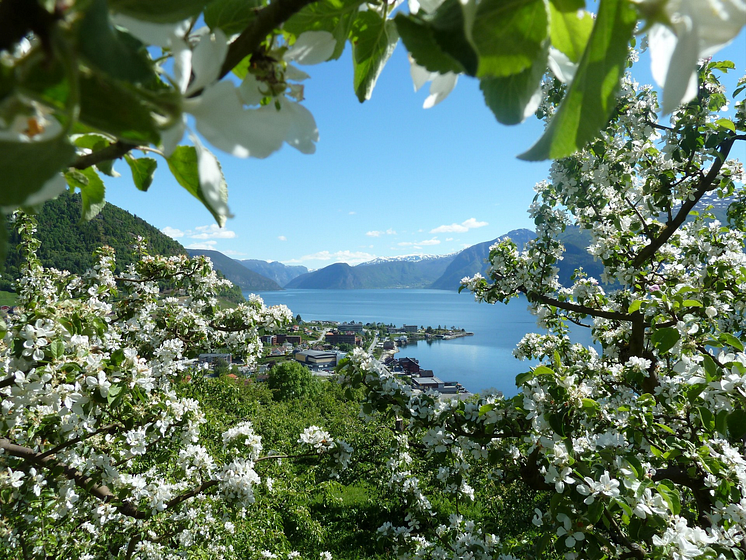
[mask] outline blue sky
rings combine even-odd
[[[106,200],[127,210],[173,236],[186,247],[214,249],[237,259],[275,260],[317,269],[339,261],[355,264],[375,258],[413,254],[446,254],[495,238],[513,229],[533,227],[526,211],[534,196],[533,185],[546,178],[549,164],[522,162],[515,157],[540,137],[544,125],[533,117],[516,127],[500,126],[484,103],[476,80],[462,76],[450,97],[429,110],[422,109],[428,86],[414,93],[405,50],[399,45],[378,81],[371,100],[360,105],[353,92],[351,54],[347,51],[340,60],[304,68],[312,77],[305,82],[305,105],[314,115],[321,135],[315,155],[303,155],[287,145],[265,160],[240,159],[218,152],[229,187],[229,205],[234,217],[220,230],[204,207],[175,182],[162,159],[150,190],[143,194],[134,188],[126,164],[116,165],[123,178],[107,182]],[[742,33],[722,55],[735,61],[741,74],[746,63],[746,33]],[[649,82],[647,65],[641,61],[638,80]],[[746,151],[741,147],[741,160],[746,159]]]

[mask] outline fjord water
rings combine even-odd
[[[442,326],[462,328],[475,335],[451,340],[421,341],[402,348],[396,357],[410,357],[418,359],[422,369],[432,369],[435,375],[446,381],[458,381],[470,392],[480,392],[489,388],[500,390],[507,396],[516,395],[515,376],[528,370],[530,363],[516,360],[511,353],[524,334],[539,331],[534,317],[527,309],[525,298],[514,300],[508,305],[475,303],[472,293],[438,290],[412,289],[337,290],[291,290],[258,293],[267,305],[286,304],[295,315],[300,314],[303,321],[318,320],[390,323],[400,328],[403,324],[435,327]],[[587,329],[578,328],[573,330],[573,341],[590,344],[590,335]]]

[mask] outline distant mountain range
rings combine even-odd
[[[211,250],[203,250],[187,249],[190,256],[202,255],[210,258],[215,269],[219,270],[226,278],[245,291],[277,291],[283,288],[275,281],[249,269],[240,262],[229,257],[217,251]]]
[[[519,229],[510,232],[496,239],[474,245],[463,250],[456,256],[441,276],[431,284],[430,288],[449,290],[458,289],[461,279],[467,276],[473,276],[477,273],[484,274],[487,268],[485,261],[489,255],[489,247],[498,241],[507,238],[512,239],[521,251],[527,242],[535,238],[536,234],[532,231],[527,229]]]
[[[354,267],[344,263],[337,263],[316,271],[310,272],[294,279],[284,287],[290,288],[311,289],[354,289],[377,288],[429,288],[435,279],[439,278],[456,256],[452,255],[446,255],[417,260],[381,260],[365,263]]]
[[[42,242],[38,255],[45,265],[80,273],[92,265],[91,252],[104,243],[116,248],[119,268],[133,261],[132,240],[138,235],[149,238],[152,253],[169,255],[187,252],[191,255],[204,255],[210,257],[216,269],[243,291],[271,291],[285,288],[306,289],[351,289],[424,288],[458,290],[462,278],[486,272],[489,247],[503,239],[510,237],[520,250],[537,235],[529,229],[514,230],[498,238],[471,246],[459,252],[446,255],[413,255],[379,258],[354,266],[340,262],[311,272],[304,266],[292,266],[254,259],[235,260],[217,251],[184,249],[181,245],[142,220],[110,204],[106,205],[100,215],[89,222],[79,225],[80,196],[63,195],[46,203],[37,217],[39,224],[39,237]],[[559,266],[559,281],[567,286],[575,269],[582,267],[590,276],[599,278],[604,268],[586,252],[591,240],[589,233],[576,227],[569,227],[559,236],[567,249]],[[10,250],[5,263],[5,273],[0,280],[0,289],[12,289],[12,279],[17,277],[21,258],[14,246],[18,243],[15,235],[11,230],[9,242]],[[726,223],[727,204],[713,195],[704,197],[697,209],[712,205],[711,213]]]
[[[261,275],[274,281],[280,286],[285,286],[289,282],[300,275],[308,273],[308,269],[304,266],[288,266],[276,261],[270,262],[253,259],[243,260],[237,261],[245,267]]]
[[[447,257],[457,256],[458,252],[445,255],[421,255],[417,254],[388,257],[381,257],[356,265],[357,266],[366,266],[394,262],[419,262],[427,260],[440,259]]]
[[[336,263],[312,272],[301,266],[286,266],[281,263],[256,260],[234,260],[216,251],[189,250],[190,255],[201,254],[211,257],[215,268],[244,290],[264,291],[283,289],[364,289],[425,288],[449,290],[458,290],[462,278],[480,273],[486,274],[489,246],[508,237],[514,241],[520,250],[537,235],[533,231],[519,228],[498,238],[469,247],[457,253],[445,255],[411,255],[402,257],[380,258],[354,266],[344,263]],[[560,281],[567,286],[574,270],[581,266],[590,274],[598,277],[602,270],[601,264],[594,261],[585,249],[590,241],[588,234],[569,227],[562,238],[566,246],[566,256],[560,264]]]

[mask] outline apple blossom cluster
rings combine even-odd
[[[257,468],[262,450],[261,438],[247,420],[222,432],[222,449],[213,453],[204,439],[205,417],[198,401],[181,396],[180,385],[201,374],[195,365],[197,354],[222,349],[243,355],[250,364],[261,352],[260,333],[288,323],[293,317],[286,307],[266,308],[258,297],[227,311],[217,305],[216,293],[227,282],[218,278],[208,258],[150,257],[139,239],[140,260],[118,274],[112,249],[100,248],[95,265],[81,277],[42,267],[35,253],[38,248],[33,220],[20,213],[13,218],[21,236],[24,262],[18,288],[18,306],[7,316],[0,348],[3,375],[0,381],[0,497],[3,511],[0,530],[6,553],[37,557],[76,557],[179,558],[198,548],[223,559],[233,555],[226,542],[237,516],[246,516],[263,486]],[[351,447],[314,426],[302,434],[301,441],[332,457],[336,469],[349,463]]]
[[[348,466],[353,450],[353,448],[343,440],[332,438],[330,434],[317,426],[310,426],[301,433],[298,442],[303,448],[308,449],[313,453],[318,455],[327,454],[332,458],[336,465],[332,472],[332,476],[338,476],[339,472],[337,469],[343,470]]]
[[[733,112],[715,73],[732,69],[731,63],[707,62],[701,67],[698,99],[674,112],[665,124],[658,122],[656,93],[627,79],[615,113],[601,140],[571,157],[553,162],[549,180],[537,186],[537,198],[531,209],[540,235],[521,252],[508,240],[491,247],[488,272],[462,281],[478,300],[495,304],[524,293],[545,334],[527,334],[515,349],[516,357],[540,362],[515,379],[520,392],[512,398],[483,393],[465,401],[414,391],[361,353],[352,353],[342,368],[345,382],[368,390],[363,415],[387,414],[403,420],[398,452],[390,462],[391,482],[408,500],[408,525],[381,527],[380,535],[394,543],[401,558],[459,557],[461,542],[481,543],[472,557],[536,557],[548,543],[566,558],[742,558],[746,539],[746,411],[746,354],[744,350],[746,271],[742,163],[729,158],[735,144],[746,140],[746,125],[738,98]],[[476,472],[507,483],[515,481],[547,494],[546,507],[536,509],[533,524],[545,535],[535,543],[488,540],[473,532],[468,520],[459,520],[456,535],[427,507],[433,499],[424,488],[439,492],[460,491],[460,499],[467,500]],[[577,270],[569,287],[559,285],[555,268],[564,251],[558,238],[570,227],[590,237],[589,251],[604,265],[600,279]],[[408,456],[413,441],[440,465],[428,485],[412,472]],[[568,321],[590,328],[596,345],[588,348],[570,341]]]

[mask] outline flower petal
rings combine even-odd
[[[197,158],[200,190],[205,202],[215,217],[221,228],[227,218],[233,217],[228,207],[227,202],[228,195],[226,182],[217,159],[208,149],[203,146],[196,135],[190,133],[190,137],[195,147]]]
[[[413,83],[415,91],[417,91],[427,82],[433,79],[438,74],[429,72],[428,70],[416,63],[413,57],[409,54],[410,69],[410,73]]]
[[[289,63],[285,71],[285,76],[286,80],[302,81],[311,77],[308,74],[304,72]]]
[[[191,78],[193,54],[186,41],[175,36],[172,41],[172,45],[171,49],[174,61],[173,66],[173,73],[175,85],[181,93],[186,92]]]
[[[182,140],[186,127],[185,114],[177,123],[166,129],[161,130],[160,134],[162,150],[167,158],[171,155]]]
[[[183,37],[187,32],[191,24],[189,19],[174,23],[156,23],[139,20],[122,14],[117,14],[112,16],[112,23],[117,26],[124,28],[131,34],[144,43],[159,46],[163,48],[170,47],[173,37]]]
[[[424,108],[431,108],[439,103],[449,95],[457,83],[458,75],[452,72],[449,72],[445,74],[439,74],[432,80],[430,88],[430,95],[426,99],[423,105]]]
[[[245,136],[244,108],[236,87],[230,81],[222,81],[209,87],[197,98],[184,100],[185,109],[195,117],[197,129],[208,142],[219,149],[238,157],[250,157],[251,153],[250,143]]]
[[[311,65],[320,63],[329,59],[332,55],[336,46],[336,40],[332,34],[326,31],[306,31],[300,35],[292,46],[286,53],[283,58],[287,61],[294,61],[302,65]]]
[[[690,101],[697,96],[697,65],[699,57],[698,39],[692,28],[679,34],[677,43],[669,62],[669,66],[664,85],[662,108],[664,115],[674,111],[680,104]]]
[[[67,183],[64,176],[61,174],[57,174],[47,181],[44,184],[39,190],[29,195],[19,206],[26,207],[36,206],[56,197],[63,193],[67,187]]]
[[[648,41],[651,60],[651,71],[653,78],[658,85],[663,87],[670,64],[670,60],[676,47],[677,42],[677,38],[674,32],[667,26],[660,24],[655,24],[650,29],[648,33]]]
[[[204,34],[195,48],[192,57],[192,71],[194,74],[194,79],[187,89],[187,94],[201,90],[216,81],[219,77],[222,64],[228,51],[228,45],[226,36],[220,29],[216,29],[213,34]]]
[[[239,87],[239,93],[243,102],[247,105],[259,105],[265,96],[261,91],[262,84],[253,74],[248,73]]]
[[[548,65],[553,74],[563,83],[568,84],[573,80],[577,68],[577,64],[573,63],[566,55],[554,47],[550,47],[549,50]]]
[[[291,146],[305,154],[313,154],[316,150],[316,143],[319,139],[318,129],[314,118],[310,111],[305,107],[299,104],[286,99],[281,99],[281,113],[284,111],[289,118],[290,125],[286,134],[285,141]]]

